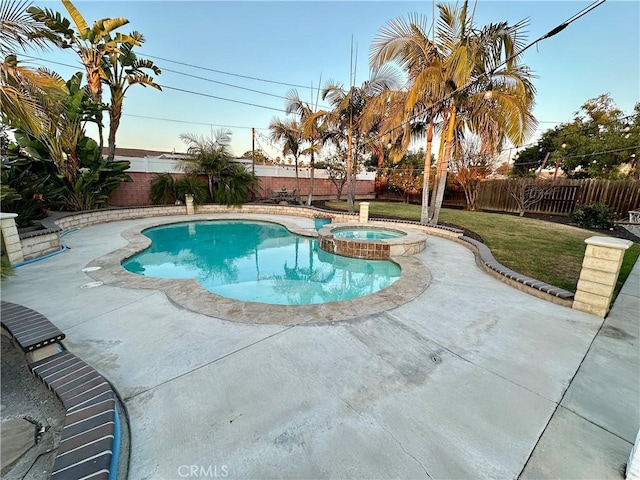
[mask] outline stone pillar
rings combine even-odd
[[[368,222],[369,212],[369,202],[360,202],[359,215],[359,222],[362,223],[366,223]]]
[[[194,199],[192,194],[185,194],[186,213],[189,215],[193,215],[195,212],[194,203]]]
[[[587,246],[572,308],[603,317],[607,314],[625,252],[634,242],[610,237],[594,236],[585,240]]]
[[[23,261],[24,259],[22,248],[16,225],[14,220],[17,214],[0,212],[0,223],[2,242],[2,251],[6,254],[11,265],[14,265]]]

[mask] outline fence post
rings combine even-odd
[[[625,251],[634,243],[630,241],[609,237],[595,236],[585,240],[587,246],[572,308],[578,310],[603,317],[607,314],[624,256]]]

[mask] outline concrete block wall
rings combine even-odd
[[[121,183],[118,187],[110,196],[108,200],[108,205],[120,207],[143,206],[152,205],[149,195],[151,182],[156,173],[140,172],[127,172],[133,181]],[[280,190],[284,187],[288,190],[294,190],[296,186],[295,178],[289,177],[266,177],[259,177],[261,198],[269,198],[273,190]],[[314,196],[335,198],[337,191],[336,186],[327,178],[314,178]],[[356,195],[361,196],[375,195],[375,180],[356,180]],[[309,178],[300,178],[300,194],[303,199],[308,195],[310,182]],[[173,173],[174,178],[179,178],[185,174]],[[206,176],[200,175],[201,180],[206,184]],[[343,198],[346,198],[346,185],[343,191]]]

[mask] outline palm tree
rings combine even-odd
[[[309,145],[300,153],[310,155],[310,178],[307,205],[311,205],[314,185],[315,157],[320,151],[323,134],[321,125],[319,123],[319,118],[315,115],[317,108],[317,99],[315,108],[302,101],[299,96],[297,90],[292,89],[287,92],[287,101],[286,110],[287,114],[297,114],[303,131],[303,138]]]
[[[535,92],[528,68],[519,64],[518,52],[524,45],[524,39],[521,32],[526,23],[522,22],[511,25],[505,22],[489,24],[479,29],[473,24],[473,14],[468,14],[468,1],[461,8],[439,5],[439,18],[437,32],[439,49],[442,53],[448,104],[445,146],[442,159],[436,174],[437,185],[429,222],[436,225],[443,199],[448,166],[455,137],[460,138],[464,137],[464,128],[479,135],[483,141],[483,151],[496,151],[506,137],[515,144],[521,144],[534,131],[537,123],[532,114]]]
[[[269,126],[271,139],[276,142],[283,142],[282,152],[284,157],[291,154],[294,158],[295,166],[295,176],[297,195],[300,195],[299,170],[299,158],[302,153],[304,141],[303,136],[303,129],[298,121],[291,119],[281,120],[277,118],[273,118]]]
[[[404,138],[402,150],[406,150],[410,137],[407,127],[411,124],[406,121],[407,117],[423,117],[422,125],[426,125],[425,169],[423,179],[421,222],[428,223],[429,187],[432,145],[435,121],[439,111],[432,106],[438,101],[441,82],[437,47],[427,34],[429,29],[427,17],[411,14],[407,20],[401,17],[389,21],[375,37],[371,47],[370,62],[373,67],[379,67],[391,61],[403,68],[409,77],[409,88],[405,98],[405,104],[402,110],[403,118],[397,123],[404,126]]]
[[[28,47],[46,49],[50,43],[56,44],[57,37],[49,35],[48,29],[40,22],[34,20],[25,12],[32,3],[28,1],[1,1],[0,6],[0,106],[0,113],[5,123],[11,123],[8,119],[19,119],[19,123],[23,125],[27,131],[38,137],[41,133],[41,124],[39,119],[46,116],[42,103],[37,100],[46,97],[53,97],[62,98],[65,94],[64,81],[42,72],[21,65],[16,56],[19,49],[25,51]]]
[[[116,140],[116,134],[120,124],[124,99],[127,90],[134,85],[149,86],[161,91],[161,87],[155,83],[153,79],[145,70],[151,70],[156,76],[161,73],[160,69],[150,60],[138,58],[133,51],[134,45],[141,45],[144,41],[143,35],[138,32],[134,32],[129,35],[136,43],[123,42],[118,50],[111,50],[108,55],[108,68],[103,69],[106,77],[103,81],[110,88],[111,103],[109,113],[108,160],[113,161],[115,156]]]
[[[116,18],[106,18],[95,21],[90,29],[87,22],[70,0],[61,0],[64,6],[75,25],[77,32],[71,27],[70,21],[52,10],[32,6],[27,10],[33,20],[43,23],[49,30],[49,35],[57,37],[57,40],[62,48],[71,48],[77,53],[85,68],[88,87],[93,100],[98,104],[102,103],[102,83],[107,77],[104,67],[104,59],[110,55],[119,53],[120,45],[124,43],[139,46],[138,40],[129,35],[118,33],[112,38],[111,33],[122,26],[129,23],[128,19],[120,17]],[[102,150],[103,142],[103,126],[101,120],[98,124],[100,150]]]
[[[181,134],[180,138],[188,145],[187,154],[189,158],[184,163],[183,168],[187,174],[206,174],[208,181],[208,188],[211,199],[215,202],[229,205],[238,204],[245,202],[249,194],[254,192],[258,182],[256,176],[247,171],[243,165],[233,161],[229,148],[231,140],[231,131],[224,129],[220,129],[215,132],[213,139],[191,134]]]
[[[346,91],[342,85],[331,81],[327,83],[322,93],[323,100],[327,99],[332,107],[331,111],[320,110],[310,117],[310,119],[323,118],[327,124],[333,126],[333,134],[346,138],[347,150],[346,168],[347,172],[347,180],[348,212],[354,212],[355,186],[355,175],[357,168],[359,155],[364,147],[364,141],[371,126],[370,118],[367,114],[367,105],[377,97],[399,85],[398,73],[392,68],[386,66],[380,69],[373,69],[370,78],[359,87],[353,86]]]
[[[466,0],[461,7],[438,5],[439,16],[434,40],[428,40],[426,19],[415,16],[406,21],[401,19],[393,20],[378,36],[372,47],[371,63],[375,66],[393,60],[402,66],[407,73],[411,83],[405,111],[412,119],[419,113],[427,117],[427,155],[430,155],[430,146],[436,120],[441,119],[442,131],[434,191],[428,212],[427,189],[423,189],[423,205],[422,222],[437,223],[444,193],[448,164],[456,142],[464,136],[465,129],[480,135],[487,150],[497,150],[505,138],[521,144],[525,137],[532,133],[536,123],[531,113],[535,90],[530,80],[531,75],[526,67],[520,65],[516,53],[523,45],[521,32],[524,22],[509,26],[505,21],[480,28],[476,28]]]

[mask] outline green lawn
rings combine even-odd
[[[583,241],[590,236],[607,234],[550,222],[508,215],[450,209],[442,209],[439,220],[442,223],[449,223],[471,230],[482,237],[498,262],[522,274],[570,291],[575,292],[586,245]],[[420,219],[420,206],[393,202],[370,202],[370,216],[390,216],[416,221]],[[635,243],[626,253],[615,294],[616,295],[629,274],[640,253],[640,244]],[[327,202],[327,207],[339,210],[346,210],[346,202]]]

